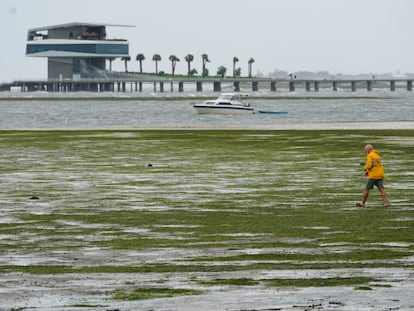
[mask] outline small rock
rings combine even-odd
[[[33,200],[37,200],[40,198],[36,196],[31,196],[30,199]]]

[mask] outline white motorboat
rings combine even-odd
[[[193,106],[199,114],[224,114],[231,115],[252,114],[255,112],[254,108],[250,107],[250,104],[242,101],[242,97],[247,97],[248,95],[239,94],[231,93],[225,93],[220,95],[217,99],[211,100],[207,100],[199,104],[193,104]]]

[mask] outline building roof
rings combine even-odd
[[[114,27],[136,27],[133,25],[122,25],[118,24],[100,23],[91,23],[75,22],[71,22],[73,23],[68,23],[56,25],[41,27],[33,28],[28,30],[29,32],[42,31],[59,28],[67,28],[79,26],[99,27],[105,26]]]

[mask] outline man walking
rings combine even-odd
[[[370,192],[375,185],[377,187],[383,197],[384,207],[389,205],[389,202],[387,198],[387,194],[385,190],[383,181],[385,178],[384,168],[382,164],[380,154],[378,150],[375,150],[371,144],[367,144],[364,149],[366,153],[366,159],[364,167],[365,175],[368,179],[363,194],[361,203],[356,203],[356,206],[360,207],[364,207]]]

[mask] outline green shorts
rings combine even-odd
[[[374,188],[375,185],[378,189],[384,189],[384,186],[383,179],[368,179],[365,189],[368,190],[370,190]]]

